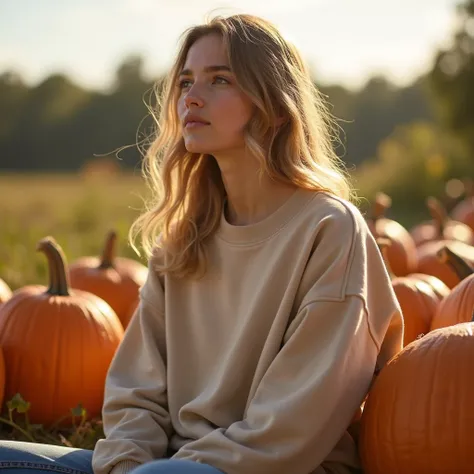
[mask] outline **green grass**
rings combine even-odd
[[[127,234],[130,226],[143,207],[143,199],[148,193],[140,176],[126,175],[110,176],[106,175],[88,179],[80,175],[0,175],[1,198],[0,203],[0,276],[13,290],[28,284],[46,284],[46,263],[44,257],[36,252],[36,244],[42,238],[49,235],[53,236],[62,247],[69,262],[81,256],[98,254],[101,250],[107,230],[114,229],[118,232],[118,254],[141,261],[127,242]]]
[[[145,260],[139,258],[127,242],[127,235],[131,224],[143,208],[143,199],[149,194],[140,173],[134,174],[97,174],[89,177],[79,174],[64,174],[0,175],[0,276],[13,290],[28,284],[47,284],[46,259],[35,250],[37,242],[42,238],[49,235],[53,236],[63,249],[69,262],[81,256],[98,254],[101,250],[107,230],[114,229],[118,232],[118,255],[136,259],[146,264]],[[394,208],[389,215],[408,227],[428,216],[422,205],[418,205],[405,209]],[[367,200],[362,200],[361,208],[367,207]],[[362,189],[358,194],[365,195]]]

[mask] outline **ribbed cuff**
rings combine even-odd
[[[113,467],[109,474],[126,474],[135,468],[141,465],[140,463],[133,461],[121,461]]]

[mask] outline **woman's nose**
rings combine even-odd
[[[188,91],[185,96],[184,100],[187,107],[191,105],[195,105],[196,106],[201,107],[205,104],[204,103],[202,96],[194,85],[188,90]]]

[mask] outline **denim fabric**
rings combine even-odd
[[[89,450],[52,445],[27,442],[0,440],[0,468],[1,474],[44,474],[48,471],[53,473],[72,474],[93,474],[91,463],[93,451]],[[163,459],[149,462],[138,467],[133,470],[133,474],[222,474],[222,472],[208,465],[182,460]]]
[[[162,460],[158,460],[146,463],[133,470],[133,474],[223,474],[223,472],[209,465],[185,460],[174,460],[172,459],[168,460],[164,459]]]
[[[39,474],[44,474],[44,471],[67,474],[93,474],[91,463],[93,451],[46,444],[5,440],[0,441],[0,469],[3,474],[33,474],[36,472]]]

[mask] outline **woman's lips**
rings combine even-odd
[[[196,121],[190,121],[188,122],[187,122],[185,127],[188,128],[197,128],[209,125],[209,123],[200,122]]]

